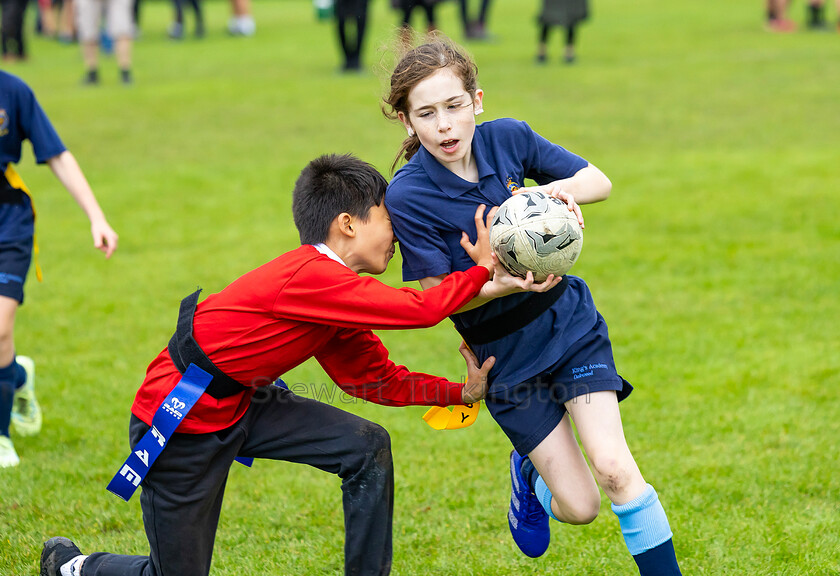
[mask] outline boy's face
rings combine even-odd
[[[409,132],[415,131],[422,146],[451,171],[458,173],[471,162],[471,146],[476,124],[475,115],[482,111],[483,92],[479,89],[473,99],[465,89],[462,79],[455,74],[451,68],[442,68],[419,83],[409,92],[408,103],[408,117],[400,113],[400,117]]]
[[[389,262],[395,253],[395,245],[396,239],[392,229],[390,217],[383,200],[381,205],[372,207],[369,212],[367,221],[355,220],[353,227],[356,233],[352,261],[347,264],[358,273],[380,274],[385,271]]]

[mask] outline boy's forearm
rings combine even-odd
[[[459,313],[479,307],[491,300],[491,298],[483,297],[480,291],[479,293],[466,303],[456,310],[447,314],[449,315]],[[428,293],[429,290],[438,286],[443,283],[444,279],[450,275],[445,275],[443,276],[425,278],[419,281],[424,292],[424,293]]]
[[[447,406],[461,403],[463,385],[448,381],[444,378],[418,372],[410,372],[405,366],[397,365],[389,359],[387,350],[378,337],[370,331],[350,330],[341,330],[316,357],[318,361],[332,380],[347,394],[378,404],[392,406],[425,405]]]
[[[339,384],[343,391],[352,396],[360,398],[380,405],[396,407],[418,405],[425,406],[447,406],[463,404],[463,384],[451,382],[446,379],[422,373],[410,372],[398,377],[394,377],[371,384],[359,384],[353,385]]]
[[[395,288],[385,285],[372,277],[360,277],[354,273],[331,277],[326,284],[322,275],[314,276],[324,271],[316,266],[303,273],[299,272],[294,282],[289,282],[280,293],[275,304],[285,318],[309,322],[326,323],[347,328],[398,329],[426,328],[436,325],[470,300],[487,281],[489,274],[486,268],[477,266],[452,277],[443,288],[430,292],[423,292],[409,288]],[[323,284],[319,290],[312,290],[318,283]]]
[[[105,220],[105,216],[99,205],[91,188],[72,153],[66,151],[50,159],[46,162],[61,183],[83,210],[90,221]]]
[[[453,313],[457,314],[478,308],[493,299],[486,297],[480,293]],[[447,276],[438,276],[436,277],[430,277],[422,279],[419,281],[423,290],[427,291],[441,284],[443,280]]]

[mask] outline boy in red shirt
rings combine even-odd
[[[68,538],[56,537],[46,541],[41,559],[41,576],[175,575],[208,575],[228,469],[236,457],[277,459],[307,464],[341,476],[346,535],[345,574],[388,575],[392,556],[393,472],[389,436],[381,426],[326,404],[298,396],[283,387],[272,385],[283,373],[314,356],[328,374],[347,394],[383,405],[450,405],[479,401],[486,393],[486,377],[495,360],[490,357],[482,366],[464,345],[461,350],[469,370],[466,385],[408,370],[389,361],[387,350],[370,329],[407,329],[433,326],[477,296],[492,298],[515,291],[550,289],[557,281],[539,285],[498,272],[488,281],[494,269],[482,208],[475,214],[479,235],[474,246],[465,236],[462,245],[479,265],[448,276],[437,288],[425,291],[390,287],[360,273],[382,274],[394,253],[395,242],[384,200],[386,181],[373,167],[349,155],[317,157],[302,172],[294,188],[293,214],[303,245],[250,272],[196,306],[198,292],[183,301],[175,337],[150,365],[132,407],[130,438],[133,454],[143,454],[141,441],[153,434],[164,448],[143,479],[124,474],[132,457],[119,473],[142,484],[141,504],[151,555],[133,556],[100,553],[84,556]],[[214,377],[189,409],[174,395],[193,368],[192,363],[205,369]],[[165,410],[178,416],[177,432],[166,439],[160,436],[158,415]]]

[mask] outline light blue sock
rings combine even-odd
[[[660,545],[672,538],[672,533],[666,515],[655,490],[651,485],[647,483],[647,488],[640,496],[628,503],[618,506],[612,503],[612,510],[618,516],[623,536],[631,555],[635,556]]]
[[[538,477],[535,483],[535,493],[542,506],[551,518],[559,522],[559,519],[552,513],[551,504],[552,495],[547,485],[541,476]]]

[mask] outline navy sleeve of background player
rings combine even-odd
[[[391,187],[385,197],[394,232],[398,239],[403,262],[403,280],[407,282],[451,273],[451,259],[449,249],[437,230],[428,223],[421,220],[401,209],[400,192],[393,193]]]
[[[532,130],[526,123],[522,121],[523,129],[527,130],[528,152],[525,168],[527,177],[532,179],[541,185],[557,180],[569,178],[588,165],[586,160],[560,146],[549,141]]]
[[[41,107],[31,89],[24,85],[25,89],[19,92],[18,100],[20,114],[18,119],[22,136],[31,142],[37,163],[41,164],[65,151],[66,149],[50,121]]]

